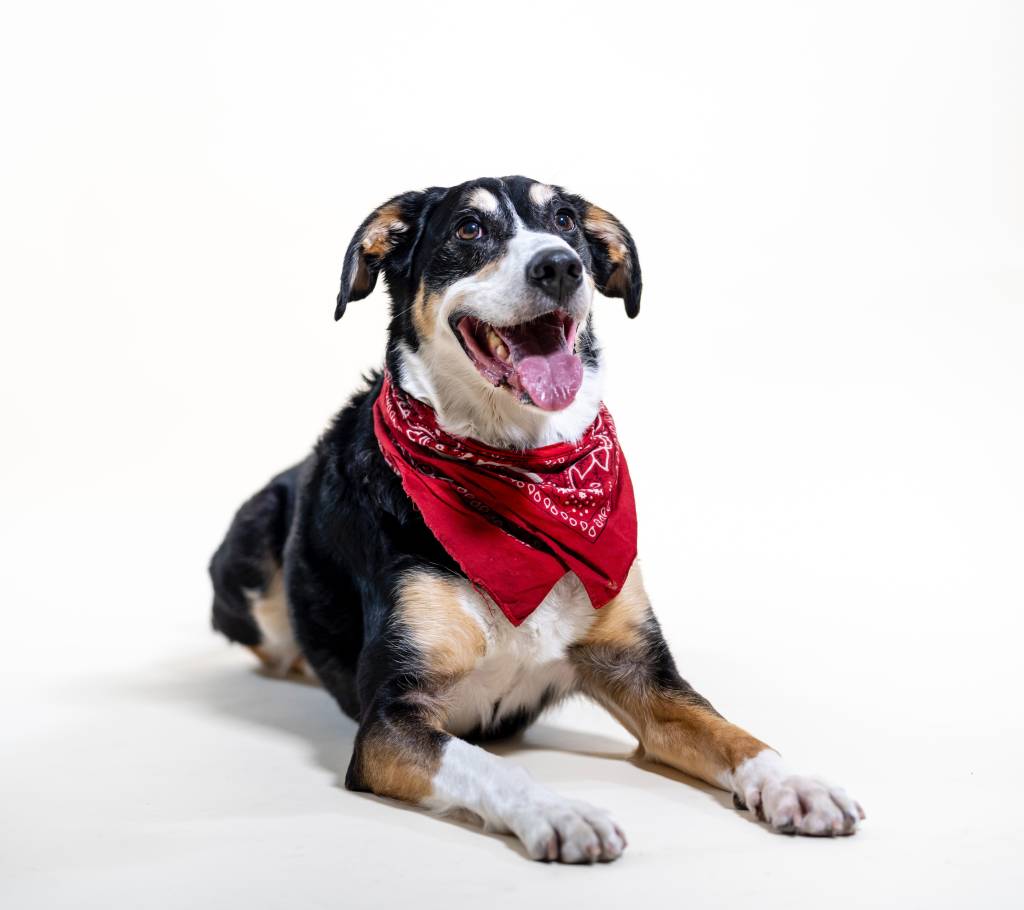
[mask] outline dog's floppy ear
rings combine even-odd
[[[367,217],[353,236],[345,256],[335,314],[336,321],[342,317],[349,302],[366,298],[373,290],[382,267],[387,275],[392,268],[401,264],[408,264],[409,256],[420,228],[425,192],[409,192],[394,197],[378,208]]]
[[[630,234],[618,219],[606,211],[580,198],[580,211],[583,221],[583,228],[593,259],[593,271],[597,289],[606,296],[623,298],[627,315],[631,318],[638,316],[642,287],[641,271],[636,247]]]

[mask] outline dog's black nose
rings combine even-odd
[[[575,291],[582,281],[582,264],[577,255],[570,250],[556,247],[540,251],[531,258],[526,267],[526,278],[527,282],[541,289],[549,296],[560,302],[564,301]]]

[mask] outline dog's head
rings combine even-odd
[[[499,394],[520,408],[552,412],[570,407],[598,357],[590,332],[590,314],[594,288],[607,296],[623,298],[629,317],[638,315],[641,290],[641,271],[632,237],[615,217],[575,194],[522,177],[474,180],[452,188],[435,188],[396,196],[369,215],[354,236],[345,257],[335,318],[341,318],[349,302],[369,295],[382,271],[393,301],[389,362],[403,372],[424,371],[431,386],[460,384],[479,395]]]

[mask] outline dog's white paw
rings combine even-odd
[[[854,834],[859,821],[865,818],[864,809],[841,788],[831,785],[818,778],[788,774],[776,752],[766,750],[743,762],[731,776],[731,787],[737,807],[748,809],[779,832],[812,836],[838,836]]]
[[[507,824],[523,844],[532,860],[582,863],[607,862],[617,859],[626,847],[626,839],[607,812],[580,801],[557,799],[523,806],[514,811],[507,819]]]

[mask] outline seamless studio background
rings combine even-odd
[[[679,900],[692,907],[1010,906],[1022,885],[1014,778],[1024,756],[1020,694],[1024,465],[1024,13],[1015,3],[701,4],[437,4],[8,4],[0,16],[0,245],[2,261],[0,542],[4,625],[0,893],[6,907],[219,907],[456,905]],[[710,790],[629,763],[630,738],[599,711],[577,702],[545,717],[524,741],[500,748],[556,789],[611,809],[631,840],[623,861],[603,868],[569,869],[529,864],[510,841],[341,790],[354,730],[320,690],[260,678],[249,657],[209,633],[206,563],[236,507],[273,473],[301,457],[383,350],[387,306],[382,290],[331,319],[343,249],[363,216],[392,193],[511,172],[565,185],[615,213],[635,234],[646,281],[641,316],[629,322],[618,300],[595,304],[609,367],[609,399],[636,482],[645,577],[682,671],[724,713],[781,750],[792,765],[843,783],[869,811],[862,834],[834,842],[773,837]]]

